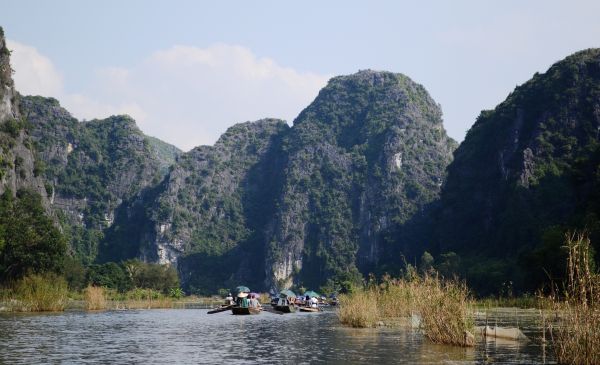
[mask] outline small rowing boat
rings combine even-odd
[[[216,308],[212,310],[208,311],[208,314],[212,314],[221,312],[229,310],[234,306],[231,305],[223,305],[218,308]]]
[[[231,307],[232,313],[234,315],[256,315],[261,313],[261,309],[259,308],[244,307],[234,306],[235,307]]]
[[[296,311],[296,307],[293,305],[276,305],[272,308],[274,308],[274,310],[285,313],[292,313]]]
[[[319,308],[307,307],[301,307],[298,309],[302,312],[319,312],[320,310]]]

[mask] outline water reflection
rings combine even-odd
[[[47,315],[0,315],[0,363],[62,362],[67,363],[104,362],[159,364],[166,363],[319,363],[373,363],[422,364],[527,363],[538,364],[546,362],[539,340],[522,343],[496,341],[481,341],[476,348],[467,349],[433,344],[426,340],[418,330],[381,328],[377,329],[354,329],[340,326],[333,312],[276,315],[265,313],[258,316],[233,316],[227,313],[207,315],[205,310],[152,310],[148,311],[116,311],[92,313],[75,312]],[[528,336],[535,332],[535,321],[533,320]]]

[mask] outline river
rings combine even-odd
[[[534,312],[510,310],[493,312],[487,319],[491,324],[517,321],[532,340],[527,342],[480,340],[475,348],[467,349],[429,343],[419,330],[403,328],[354,329],[340,326],[333,310],[319,313],[296,313],[281,315],[266,313],[254,316],[234,316],[227,312],[209,315],[203,309],[167,309],[156,310],[88,312],[76,311],[52,314],[0,314],[0,363],[71,363],[210,364],[280,363],[285,364],[317,363],[350,364],[354,363],[433,364],[473,364],[486,363],[509,364],[539,364],[552,363],[548,349],[541,345],[541,335]]]

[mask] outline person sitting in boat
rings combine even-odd
[[[225,299],[225,305],[233,305],[235,304],[234,299],[231,293],[229,293],[227,297]]]
[[[258,300],[255,295],[252,295],[249,301],[249,306],[252,308],[260,308],[261,306],[260,302]]]
[[[246,308],[249,306],[249,302],[247,296],[248,298],[248,293],[242,292],[237,295],[237,304],[239,307]]]
[[[316,297],[312,297],[310,300],[310,307],[314,308],[318,308],[318,299]]]

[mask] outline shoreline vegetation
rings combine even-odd
[[[222,299],[216,296],[208,297],[186,296],[172,296],[153,289],[146,289],[138,288],[122,293],[110,288],[90,286],[81,291],[69,291],[65,285],[60,284],[54,287],[56,280],[61,281],[61,279],[54,276],[47,277],[36,275],[22,279],[26,282],[10,289],[0,289],[0,313],[10,313],[59,312],[71,310],[92,311],[145,309],[172,309],[195,308],[209,309],[222,303]]]
[[[600,364],[600,276],[595,270],[593,262],[593,251],[589,238],[581,233],[566,234],[566,247],[568,251],[567,270],[567,281],[562,291],[562,298],[552,297],[553,309],[556,320],[549,324],[549,330],[554,347],[555,355],[559,364],[568,364],[587,365]]]
[[[589,237],[582,233],[570,233],[565,236],[565,248],[567,255],[567,281],[561,286],[555,285],[550,296],[539,295],[497,299],[493,298],[473,299],[465,283],[455,279],[443,279],[433,271],[419,275],[414,270],[400,280],[385,276],[379,284],[371,280],[365,287],[340,296],[340,306],[336,312],[342,324],[359,328],[395,325],[408,326],[421,329],[429,340],[436,343],[467,347],[475,345],[475,338],[472,334],[477,333],[474,321],[477,308],[507,307],[535,308],[541,311],[543,320],[541,324],[544,342],[548,333],[558,364],[600,364],[600,288],[600,275],[595,270],[593,258],[594,254]]]

